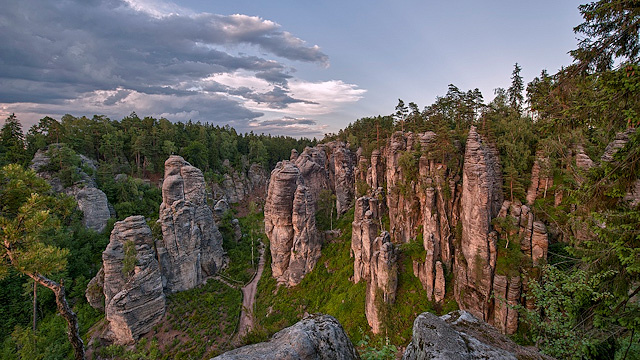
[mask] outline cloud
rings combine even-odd
[[[297,137],[303,136],[308,137],[322,137],[327,127],[326,125],[319,125],[315,120],[303,117],[299,118],[284,116],[284,117],[265,120],[254,120],[249,123],[249,129],[257,133],[275,133]]]
[[[235,124],[241,129],[250,127],[249,122],[273,112],[300,119],[308,110],[310,114],[327,113],[338,105],[359,100],[365,91],[341,81],[310,83],[294,76],[293,62],[310,62],[325,68],[329,63],[328,57],[317,45],[308,45],[305,41],[282,29],[278,23],[255,16],[197,13],[169,2],[149,0],[59,0],[9,1],[0,13],[0,115],[6,112],[22,113],[32,121],[37,116],[71,113],[79,115],[104,114],[116,119],[133,111],[141,114],[166,117],[173,121],[186,120]]]

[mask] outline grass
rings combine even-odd
[[[235,347],[232,340],[236,333],[241,311],[242,295],[240,290],[233,289],[215,280],[209,280],[206,284],[200,287],[168,296],[167,301],[167,311],[163,321],[136,343],[135,347],[131,348],[117,345],[112,345],[97,349],[95,353],[105,359],[147,359],[151,360],[186,359],[208,359]]]
[[[365,281],[355,284],[350,280],[353,276],[353,261],[350,257],[351,235],[351,223],[353,219],[353,208],[338,220],[337,227],[343,232],[340,237],[323,246],[322,255],[313,271],[307,275],[299,285],[292,288],[278,285],[271,275],[270,257],[268,257],[263,275],[258,285],[258,294],[256,306],[256,316],[259,322],[258,332],[262,336],[256,336],[256,340],[260,341],[285,327],[290,326],[301,319],[305,313],[322,313],[331,315],[338,319],[354,344],[367,343],[367,347],[360,347],[361,351],[371,351],[370,344],[394,345],[399,349],[405,348],[411,338],[413,321],[421,313],[427,311],[441,314],[457,309],[457,305],[453,299],[453,290],[448,286],[447,299],[440,305],[428,300],[420,282],[413,274],[412,265],[412,256],[423,253],[413,245],[405,250],[406,244],[401,247],[398,265],[399,269],[396,301],[382,309],[386,328],[380,335],[372,335],[365,316],[365,299],[366,285]]]

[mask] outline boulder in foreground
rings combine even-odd
[[[306,317],[297,323],[276,333],[269,341],[246,346],[227,352],[216,357],[211,360],[248,360],[252,359],[271,360],[304,360],[308,359],[321,360],[342,360],[359,359],[359,355],[340,324],[335,318],[329,315],[314,314]]]

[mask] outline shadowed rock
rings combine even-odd
[[[532,350],[518,345],[486,323],[472,316],[468,311],[456,311],[440,317],[426,312],[419,315],[414,322],[412,339],[403,355],[403,360],[416,360],[420,359],[449,360],[499,359],[505,360],[528,359],[551,359]]]
[[[357,352],[338,321],[330,315],[309,315],[292,326],[284,329],[275,334],[269,341],[242,347],[225,353],[211,360],[333,360],[343,360],[360,359]]]
[[[103,260],[103,265],[105,308],[106,319],[109,323],[109,330],[106,336],[120,344],[131,343],[141,335],[151,330],[153,326],[161,320],[165,311],[165,296],[163,291],[161,275],[154,249],[151,231],[142,216],[131,216],[122,221],[116,223],[110,237],[110,241],[102,256]]]
[[[203,174],[200,170],[192,166],[181,157],[173,155],[165,163],[165,176],[162,189],[163,199],[159,212],[159,220],[162,230],[162,239],[156,242],[156,246],[163,276],[164,288],[170,292],[181,291],[191,289],[203,283],[207,277],[214,275],[222,266],[224,262],[224,252],[222,248],[222,237],[215,224],[212,212],[206,202],[206,187]]]

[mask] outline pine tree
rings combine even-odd
[[[12,114],[5,120],[5,124],[0,131],[0,165],[3,164],[14,163],[23,164],[25,160],[25,140],[21,125],[14,113]]]
[[[521,68],[517,63],[515,63],[511,78],[512,82],[511,85],[507,91],[508,99],[510,107],[514,110],[520,115],[522,112],[522,104],[524,99],[523,95],[524,87],[523,79],[520,74]]]
[[[70,202],[47,195],[50,187],[31,170],[25,170],[17,164],[11,164],[0,168],[0,280],[8,275],[11,268],[28,277],[38,284],[53,291],[59,313],[67,323],[68,329],[67,334],[77,360],[84,359],[84,345],[79,333],[77,317],[67,302],[64,285],[50,279],[51,275],[62,272],[66,267],[69,251],[52,245],[51,238],[55,238],[62,230],[56,212],[72,212],[73,206]]]

